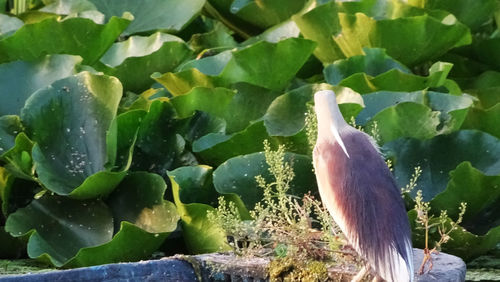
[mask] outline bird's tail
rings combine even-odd
[[[406,241],[403,248],[397,248],[392,246],[383,251],[376,256],[367,256],[368,263],[383,279],[389,282],[401,282],[406,281],[413,282],[414,271],[413,264],[413,252],[412,245],[410,240],[404,240]]]

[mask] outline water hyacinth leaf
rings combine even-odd
[[[215,116],[224,117],[225,111],[235,94],[234,91],[226,88],[216,88],[196,87],[184,95],[173,97],[170,101],[175,108],[177,113],[180,118],[184,118],[192,115],[196,110],[203,111]]]
[[[204,50],[214,48],[235,48],[238,44],[231,35],[231,31],[225,26],[219,22],[215,22],[212,30],[204,33],[197,33],[192,35],[189,41],[189,45],[196,53],[200,53]]]
[[[18,133],[22,132],[23,128],[19,116],[13,115],[6,115],[0,117],[0,156],[15,146],[15,139]]]
[[[431,206],[434,212],[438,212],[441,210],[447,210],[449,216],[453,218],[457,218],[459,213],[459,202],[467,202],[467,209],[461,225],[474,234],[485,234],[489,229],[500,225],[500,211],[499,207],[500,199],[500,175],[489,176],[472,167],[469,162],[464,162],[458,165],[456,169],[450,172],[450,180],[446,190],[436,196],[431,202]]]
[[[408,66],[413,66],[443,54],[451,48],[471,43],[470,33],[467,27],[456,20],[451,14],[445,15],[441,13],[430,16],[414,9],[398,9],[403,12],[398,14],[399,18],[379,18],[375,19],[361,12],[367,12],[363,2],[360,7],[337,7],[335,1],[319,6],[303,15],[293,17],[305,38],[309,38],[318,42],[318,48],[314,54],[324,63],[330,63],[338,59],[363,54],[363,47],[374,47],[386,49],[388,55]],[[387,5],[386,9],[392,9],[392,5]],[[386,17],[393,13],[381,14]]]
[[[496,246],[500,241],[500,226],[490,229],[485,235],[476,235],[459,226],[458,228],[452,231],[449,236],[453,239],[442,245],[442,251],[448,253],[458,256],[467,261],[469,261],[496,248]],[[425,238],[423,230],[415,228],[415,221],[417,213],[414,209],[408,212],[409,221],[412,225],[413,243],[415,247],[423,248],[425,245]],[[429,240],[434,241],[438,241],[440,237],[436,228],[431,228],[429,234]],[[445,225],[449,228],[450,218]],[[436,223],[437,218],[435,218],[432,223]]]
[[[85,0],[57,0],[38,10],[38,11],[60,15],[66,15],[84,12],[84,11],[88,11],[97,10],[96,6],[89,1]],[[117,15],[120,16],[122,15]]]
[[[136,170],[142,170],[154,172],[165,177],[166,171],[182,165],[189,165],[196,161],[189,153],[185,151],[185,141],[182,136],[178,134],[176,129],[180,126],[180,122],[176,118],[176,114],[175,109],[171,103],[157,100],[151,104],[149,111],[144,117],[139,128],[132,161],[131,169]]]
[[[194,254],[227,251],[232,249],[228,244],[223,230],[208,220],[207,215],[208,212],[213,212],[216,210],[209,205],[197,203],[185,204],[181,202],[179,193],[181,189],[173,176],[170,176],[174,201],[180,216],[184,240],[189,252]]]
[[[498,71],[500,70],[500,56],[497,51],[500,47],[500,38],[496,37],[497,38],[491,38],[475,41],[478,43],[473,44],[474,52],[478,59],[482,62],[491,66]]]
[[[122,92],[122,86],[116,78],[82,72],[77,75],[57,81],[50,86],[38,91],[29,98],[21,113],[21,119],[26,127],[26,131],[36,144],[33,148],[33,158],[39,179],[47,189],[61,195],[69,195],[80,198],[90,198],[109,193],[123,177],[125,172],[112,172],[105,170],[108,165],[106,138],[106,133],[115,117]]]
[[[486,132],[500,139],[500,128],[499,124],[500,118],[500,103],[492,107],[484,110],[479,108],[471,108],[468,113],[467,117],[462,127],[462,128],[467,129],[478,129],[482,131]]]
[[[203,136],[212,133],[217,133],[224,134],[226,131],[226,121],[222,119],[201,111],[195,111],[195,113],[190,117],[180,120],[179,132],[187,142],[191,143]]]
[[[55,81],[76,73],[75,66],[79,64],[82,60],[79,56],[61,55],[48,55],[39,59],[31,61],[18,61],[6,63],[0,65],[0,85],[3,85],[0,89],[0,98],[2,102],[0,105],[0,116],[11,114],[19,114],[21,109],[30,95],[37,90],[41,88],[49,85]],[[18,83],[19,74],[23,74],[23,83]]]
[[[486,133],[474,130],[460,130],[460,131],[445,135],[440,135],[428,140],[421,140],[406,138],[402,138],[385,144],[382,148],[385,156],[393,160],[395,179],[399,187],[405,187],[409,182],[416,166],[420,166],[422,170],[422,174],[419,179],[417,188],[423,191],[424,200],[428,201],[438,194],[444,191],[450,178],[448,174],[451,170],[455,169],[457,165],[464,161],[469,161],[473,167],[477,169],[486,175],[496,175],[500,174],[500,159],[497,157],[500,153],[500,140],[497,138]]]
[[[118,231],[123,220],[131,223],[150,233],[165,233],[161,235],[166,235],[176,229],[179,217],[173,203],[163,200],[163,196],[167,187],[164,179],[157,174],[144,172],[133,172],[127,175],[109,197],[107,203],[111,209],[113,215],[115,230]]]
[[[324,72],[326,81],[333,85],[337,85],[344,79],[356,73],[365,73],[370,76],[375,77],[392,69],[396,69],[404,73],[411,73],[411,71],[405,66],[387,55],[384,49],[374,48],[363,48],[363,55],[359,55],[344,59],[340,59],[325,67]]]
[[[306,61],[312,52],[316,44],[312,41],[298,38],[291,38],[275,43],[271,43],[263,41],[254,44],[241,49],[223,52],[214,58],[210,57],[201,59],[197,62],[188,62],[183,69],[189,66],[194,68],[175,73],[167,73],[161,76],[154,76],[155,80],[162,84],[174,95],[180,95],[190,91],[194,86],[215,87],[227,87],[236,82],[246,82],[258,86],[267,88],[273,90],[280,90],[284,88]],[[254,60],[257,56],[260,60]],[[288,58],[294,58],[292,61]]]
[[[268,170],[269,167],[266,161],[264,153],[260,152],[235,157],[228,160],[219,166],[213,173],[215,190],[222,194],[235,194],[239,196],[249,210],[253,209],[254,205],[262,199],[263,193],[263,189],[258,186],[255,177],[259,175],[263,176],[267,183],[275,181]],[[315,177],[312,168],[311,158],[307,156],[291,153],[286,153],[284,161],[290,163],[294,170],[296,176],[290,184],[290,189],[288,193],[296,196],[300,196],[312,190],[313,194],[317,191]]]
[[[0,14],[0,39],[3,37],[7,36],[11,33],[15,31],[23,26],[24,22],[16,17],[11,16],[3,14]]]
[[[95,5],[100,12],[104,13],[107,20],[113,16],[120,16],[129,11],[134,17],[134,19],[128,28],[123,32],[126,35],[149,32],[159,30],[171,33],[175,33],[181,30],[200,13],[205,3],[205,0],[194,0],[190,1],[176,0],[145,0],[140,2],[133,0],[110,0],[108,1],[88,0]]]
[[[260,34],[256,36],[250,38],[242,43],[243,46],[250,45],[262,40],[267,42],[276,43],[280,41],[284,40],[288,38],[296,38],[300,36],[300,31],[298,27],[294,21],[290,20],[285,21],[280,23],[276,25],[271,27]]]
[[[307,2],[307,0],[266,0],[262,1],[248,0],[237,0],[232,2],[230,9],[231,12],[241,19],[253,25],[263,29],[273,26],[289,18],[303,8]]]
[[[270,139],[262,120],[247,127],[245,130],[229,135],[220,134],[214,133],[206,135],[198,139],[192,144],[193,152],[200,156],[205,163],[216,166],[222,163],[228,159],[235,156],[246,154],[258,151],[262,149],[263,140]],[[272,139],[271,142],[275,142]]]
[[[429,9],[435,9],[444,10],[449,12],[456,16],[459,21],[470,27],[472,31],[476,30],[482,25],[492,19],[496,6],[495,0],[481,0],[477,1],[457,0],[409,0],[408,4]]]
[[[39,186],[36,182],[30,181],[20,178],[15,177],[15,175],[11,173],[4,167],[0,167],[0,191],[1,207],[3,215],[7,216],[15,211],[19,208],[27,206],[31,201],[36,192],[40,190]]]
[[[339,87],[335,87],[328,84],[310,84],[293,90],[278,97],[272,102],[264,116],[264,123],[268,132],[272,136],[291,136],[296,134],[304,128],[305,122],[305,114],[308,112],[307,103],[312,102],[314,93],[321,90],[332,90],[335,92],[337,101],[344,116],[349,122],[349,116],[356,116],[364,106],[363,98],[357,93],[348,88]]]
[[[106,139],[108,155],[108,163],[114,164],[113,169],[118,170],[128,170],[131,164],[134,146],[137,138],[138,130],[143,118],[148,113],[143,110],[131,110],[117,116],[113,121],[107,133]]]
[[[2,159],[6,161],[5,167],[16,177],[21,178],[28,180],[33,180],[34,172],[33,166],[33,162],[31,154],[34,143],[28,138],[23,131],[16,136],[15,141],[15,145],[10,150],[6,152],[2,155]]]
[[[96,62],[114,42],[130,22],[128,19],[112,17],[106,25],[95,24],[92,20],[81,18],[71,18],[61,21],[54,18],[50,18],[37,23],[25,25],[18,30],[14,35],[4,38],[0,40],[0,62],[7,62],[17,60],[35,60],[40,58],[46,54],[63,54],[80,55],[83,59],[83,64],[92,64]],[[24,46],[22,49],[17,46]]]
[[[5,229],[15,237],[29,236],[27,251],[30,258],[35,258],[52,264],[58,267],[62,266],[78,253],[81,248],[100,245],[110,241],[113,234],[113,221],[111,213],[108,208],[103,202],[98,200],[86,201],[73,200],[66,197],[54,196],[45,196],[40,199],[36,200],[26,207],[19,209],[7,218]]]
[[[139,92],[149,88],[155,81],[150,77],[153,72],[165,72],[172,71],[182,62],[191,56],[192,52],[187,45],[179,38],[175,36],[158,32],[147,37],[141,36],[131,36],[125,41],[114,43],[106,53],[101,57],[100,61],[107,66],[103,68],[104,73],[117,77],[122,82],[125,90]]]
[[[217,194],[212,183],[212,174],[213,170],[212,167],[204,165],[199,165],[195,166],[184,166],[168,172],[168,177],[173,177],[180,187],[179,196],[180,201],[185,204],[196,203],[201,203],[211,205],[215,205],[217,198]]]

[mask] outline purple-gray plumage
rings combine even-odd
[[[335,95],[333,91],[326,90],[317,92],[314,97],[315,101],[315,107],[318,123],[318,137],[313,156],[315,170],[318,186],[322,201],[351,244],[360,255],[379,276],[388,281],[413,281],[413,269],[411,237],[410,228],[405,208],[400,194],[392,175],[380,154],[375,143],[371,137],[348,125],[344,120],[337,105]]]

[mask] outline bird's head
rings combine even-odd
[[[316,113],[318,124],[318,142],[321,141],[335,142],[339,144],[345,153],[349,158],[349,155],[342,139],[342,134],[351,128],[345,121],[341,113],[338,105],[336,101],[336,96],[334,92],[330,90],[323,90],[315,93],[314,96],[315,107],[314,108]]]

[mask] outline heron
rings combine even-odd
[[[380,153],[375,140],[365,133],[358,130],[346,123],[337,104],[335,93],[329,89],[314,93],[314,109],[317,117],[318,131],[317,139],[313,153],[313,161],[319,191],[322,201],[332,217],[345,235],[348,241],[360,256],[365,260],[366,264],[354,279],[361,279],[368,270],[376,273],[375,279],[383,279],[387,281],[413,281],[413,259],[410,227],[403,200],[390,171]]]

